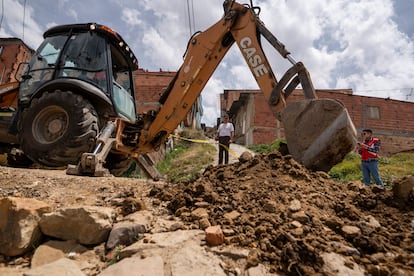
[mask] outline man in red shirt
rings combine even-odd
[[[378,138],[372,138],[372,129],[364,129],[362,134],[363,138],[363,142],[358,142],[358,151],[361,156],[361,167],[365,186],[370,186],[371,182],[370,180],[371,174],[378,186],[385,187],[379,174],[378,163],[378,153],[380,149],[381,143]]]

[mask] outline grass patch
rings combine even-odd
[[[393,180],[409,175],[413,173],[414,163],[414,153],[398,153],[388,157],[380,157],[378,161],[380,175],[383,181],[385,186],[391,187]],[[358,180],[362,180],[362,173],[360,165],[360,155],[353,153],[349,153],[346,157],[342,162],[336,165],[329,171],[329,175],[334,179],[342,182]],[[371,183],[374,183],[373,179]]]
[[[284,139],[277,139],[272,142],[269,144],[261,144],[248,146],[247,148],[251,150],[256,153],[265,153],[263,154],[269,153],[275,150],[279,150],[281,142],[282,143],[286,143],[286,139],[282,138]]]
[[[181,182],[190,182],[195,180],[199,177],[202,170],[214,161],[214,156],[216,153],[216,148],[212,145],[205,143],[200,143],[189,141],[190,140],[201,140],[206,141],[207,139],[202,133],[202,132],[189,129],[185,129],[179,134],[183,139],[177,139],[173,151],[167,154],[165,160],[157,164],[157,168],[161,174],[166,176],[168,181],[176,183]]]
[[[360,164],[360,156],[354,153],[349,153],[344,159],[342,162],[336,165],[329,171],[329,175],[334,179],[341,182],[358,180],[362,180],[362,174]]]
[[[409,175],[413,175],[414,161],[414,153],[398,153],[388,158],[380,158],[379,163],[379,168],[380,174],[384,182],[390,183],[397,178],[400,178]]]

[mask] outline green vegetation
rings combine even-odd
[[[117,246],[113,251],[113,255],[112,258],[108,259],[105,264],[106,267],[108,267],[120,261],[121,260],[120,255],[122,248],[121,246]]]
[[[379,168],[380,174],[385,185],[386,186],[390,187],[394,179],[400,178],[408,175],[413,174],[414,162],[414,153],[397,153],[390,157],[381,157],[379,160]],[[362,174],[360,166],[360,159],[359,155],[354,153],[349,153],[343,161],[335,166],[330,170],[329,174],[332,178],[342,182],[345,181],[362,180]]]
[[[329,175],[334,179],[343,182],[347,181],[362,180],[362,174],[360,164],[360,156],[357,154],[353,153],[349,153],[344,159],[342,162],[336,165],[329,171]]]
[[[264,144],[254,145],[248,146],[248,149],[252,150],[253,152],[260,153],[267,153],[271,152],[275,150],[279,150],[281,142],[282,143],[286,143],[286,139],[282,138],[284,139],[277,139],[272,142],[273,143],[268,144]]]
[[[207,143],[207,138],[199,131],[188,129],[184,129],[180,134],[181,139],[175,139],[174,150],[166,155],[165,160],[157,164],[157,168],[162,175],[166,175],[168,181],[175,182],[189,182],[195,180],[206,166],[214,161],[214,155],[216,154],[216,150],[214,146]]]

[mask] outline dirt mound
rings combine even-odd
[[[266,155],[256,155],[252,160],[218,167],[210,166],[196,182],[187,184],[171,184],[154,188],[150,194],[168,203],[168,208],[190,226],[199,227],[199,219],[190,213],[198,208],[207,209],[209,222],[213,225],[220,225],[226,237],[225,243],[253,249],[249,257],[249,264],[266,263],[274,272],[283,271],[291,274],[310,275],[321,271],[324,264],[322,254],[334,252],[343,256],[346,260],[345,265],[351,267],[357,264],[365,269],[368,274],[381,275],[414,271],[414,213],[413,208],[398,209],[399,205],[393,197],[393,193],[376,187],[365,187],[360,182],[350,183],[339,183],[331,180],[326,173],[309,171],[290,157],[276,152]]]

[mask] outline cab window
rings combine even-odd
[[[134,96],[134,90],[132,86],[132,75],[130,71],[130,68],[123,55],[116,48],[111,45],[112,74],[113,76],[113,93],[114,103],[116,111],[127,118],[132,121],[136,121],[136,112]]]
[[[78,33],[71,36],[65,51],[62,56],[62,61],[63,67],[59,76],[71,78],[78,78],[98,86],[102,90],[106,92],[108,91],[107,74],[107,63],[108,65],[107,57],[106,42],[104,38],[95,33],[86,32],[84,33]]]

